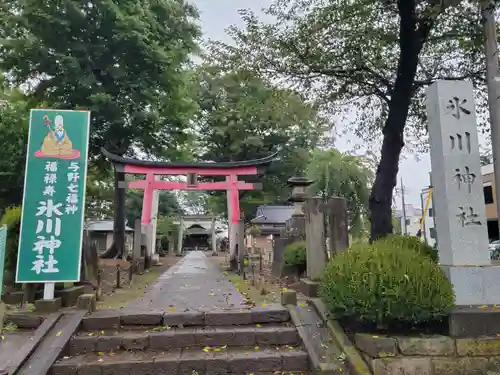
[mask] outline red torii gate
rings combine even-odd
[[[154,162],[128,158],[113,154],[102,148],[103,155],[112,162],[116,171],[120,173],[146,175],[145,180],[138,180],[127,183],[129,188],[142,189],[144,193],[141,223],[145,225],[151,224],[151,217],[153,202],[153,190],[225,190],[228,194],[229,210],[228,214],[231,224],[238,224],[240,217],[239,190],[258,190],[262,188],[262,183],[250,183],[237,179],[241,176],[250,176],[261,175],[275,158],[277,153],[258,159],[242,161],[220,162],[196,162],[192,163],[180,162]],[[187,182],[174,182],[157,180],[156,176],[164,175],[179,176],[187,175]],[[215,182],[198,182],[197,176],[221,176],[226,177],[225,181]]]

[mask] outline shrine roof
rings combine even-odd
[[[263,205],[258,207],[255,218],[251,220],[252,223],[257,224],[284,224],[287,220],[291,218],[294,208],[293,206],[285,205]]]
[[[271,163],[277,157],[278,151],[265,157],[258,159],[239,161],[215,162],[162,162],[141,160],[133,158],[128,158],[111,153],[104,148],[101,148],[101,151],[104,156],[112,162],[116,164],[141,166],[157,168],[176,168],[183,169],[181,168],[220,169],[227,169],[241,167],[263,166]]]

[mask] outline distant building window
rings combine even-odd
[[[428,211],[428,215],[429,217],[433,217],[433,208],[429,208]]]
[[[429,228],[429,233],[431,238],[435,239],[436,237],[436,232],[435,228]]]
[[[490,204],[494,203],[492,187],[491,185],[487,186],[484,186],[483,189],[485,204]]]

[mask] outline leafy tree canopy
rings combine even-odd
[[[350,231],[355,235],[359,235],[363,232],[364,226],[364,220],[368,211],[369,186],[373,178],[373,173],[366,165],[362,157],[343,154],[333,148],[328,150],[318,150],[313,153],[307,169],[308,177],[315,181],[310,188],[311,194],[326,197],[338,196],[346,198],[348,207]]]
[[[229,31],[234,40],[234,45],[214,43],[211,49],[213,60],[230,68],[253,70],[279,84],[284,84],[299,88],[321,102],[328,109],[337,114],[355,114],[356,134],[371,141],[382,128],[383,139],[380,162],[370,197],[371,233],[374,239],[392,232],[391,215],[392,192],[395,186],[399,159],[404,143],[404,134],[415,136],[409,141],[426,140],[425,134],[424,88],[437,79],[472,79],[475,84],[483,83],[484,69],[480,15],[477,2],[464,1],[368,0],[276,0],[266,13],[277,21],[270,24],[262,23],[252,11],[243,11],[244,29],[233,27]]]
[[[85,1],[69,0],[61,2],[34,0],[5,0],[0,7],[0,65],[8,74],[10,82],[15,85],[25,85],[31,97],[31,105],[39,105],[42,100],[48,107],[76,109],[84,108],[92,111],[90,154],[93,159],[99,155],[102,145],[119,154],[133,153],[137,149],[152,155],[164,148],[176,151],[175,145],[185,140],[183,129],[187,126],[193,105],[186,94],[190,76],[183,72],[191,54],[197,50],[197,39],[200,33],[195,21],[197,14],[196,9],[182,0],[160,0],[148,1],[126,0],[118,2],[98,0]]]
[[[12,90],[5,87],[0,81],[0,131],[2,142],[0,149],[0,216],[8,206],[17,206],[21,204],[22,200],[25,161],[28,127],[28,110],[26,101],[20,90]]]
[[[255,181],[262,181],[264,190],[245,193],[240,204],[247,218],[252,216],[257,205],[272,202],[286,200],[289,196],[286,180],[296,174],[301,174],[305,171],[310,151],[322,142],[322,136],[332,125],[323,117],[315,105],[306,102],[302,96],[293,90],[273,88],[268,82],[249,71],[225,71],[216,66],[204,66],[199,72],[198,96],[199,110],[196,121],[199,136],[196,142],[201,160],[222,161],[239,161],[264,157],[279,150],[279,161],[272,164],[264,176]],[[226,212],[226,195],[215,194],[213,200],[209,203],[218,207],[220,212]]]

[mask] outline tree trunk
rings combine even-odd
[[[400,1],[398,2],[400,17],[400,53],[397,71],[397,75],[391,95],[389,106],[389,113],[383,129],[383,142],[381,152],[381,159],[377,169],[376,176],[369,199],[371,227],[371,242],[387,235],[393,232],[392,219],[392,202],[393,190],[397,183],[397,176],[399,168],[399,159],[404,143],[404,128],[407,119],[413,93],[413,86],[420,52],[433,23],[421,22],[418,29],[413,2]]]
[[[110,247],[105,253],[100,256],[104,259],[122,258],[125,250],[125,189],[120,184],[125,182],[125,174],[122,172],[118,172],[115,168],[114,175],[115,179],[114,184],[114,216],[113,237],[113,241]]]

